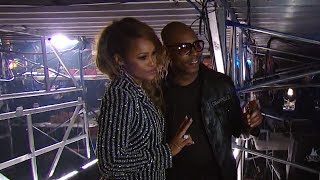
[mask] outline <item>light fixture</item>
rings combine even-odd
[[[252,63],[251,59],[247,59],[247,63],[249,67],[251,67]]]
[[[88,163],[81,167],[83,169],[87,169],[87,168],[92,166],[93,165],[98,162],[98,159],[96,159]]]
[[[290,97],[292,97],[294,93],[292,88],[289,88],[287,92],[287,95]]]
[[[60,50],[62,50],[68,48],[69,48],[76,45],[79,41],[75,39],[73,40],[72,40],[65,36],[61,34],[56,34],[54,35],[50,38],[48,39],[54,47]]]
[[[63,176],[57,180],[66,180],[72,177],[78,173],[78,171],[76,170],[74,171],[73,171],[69,173],[64,176]]]
[[[294,97],[293,98],[294,92],[292,88],[289,88],[287,92],[287,96],[282,97],[284,98],[283,110],[286,111],[294,111],[295,109],[295,105],[296,101]]]
[[[14,62],[10,62],[9,65],[9,69],[11,70],[15,68],[16,66]]]

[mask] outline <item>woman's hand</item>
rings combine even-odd
[[[192,119],[190,119],[187,116],[181,124],[176,135],[171,141],[169,144],[171,151],[172,155],[174,156],[178,154],[185,146],[189,145],[194,144],[194,142],[191,137],[190,135],[185,134],[188,129],[190,126],[192,122]]]

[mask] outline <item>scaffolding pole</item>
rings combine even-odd
[[[50,86],[51,88],[49,74],[48,62],[47,57],[46,44],[45,37],[41,37],[41,45],[42,51],[43,63],[44,69],[45,81],[46,91],[50,91]]]
[[[318,41],[310,39],[300,37],[280,32],[270,30],[257,27],[251,26],[244,24],[242,24],[235,22],[227,20],[226,23],[227,26],[239,27],[239,28],[251,30],[253,31],[267,34],[284,38],[292,40],[304,42],[314,44],[320,45],[320,41]]]
[[[297,79],[302,78],[306,76],[308,76],[318,74],[320,73],[320,70],[314,70],[316,71],[307,72],[309,73],[304,73],[296,75],[290,76],[292,77],[287,77],[280,79],[270,81],[263,83],[250,87],[244,88],[239,90],[239,92],[243,93],[245,92],[249,92],[262,87],[265,86],[274,84],[283,82]]]
[[[5,100],[14,99],[30,97],[40,96],[51,95],[63,93],[67,93],[72,92],[82,91],[82,89],[80,88],[74,87],[70,87],[68,88],[62,88],[52,91],[47,92],[46,90],[34,91],[24,92],[20,93],[4,94],[0,95],[0,101]]]
[[[57,49],[52,45],[50,41],[48,41],[50,46],[51,46],[52,49],[54,53],[64,69],[70,77],[71,78],[73,82],[76,87],[79,87],[79,85],[75,78],[70,72],[68,68],[67,68],[60,55]]]

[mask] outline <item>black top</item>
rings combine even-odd
[[[181,123],[186,116],[193,118],[193,123],[186,133],[191,135],[195,143],[195,144],[186,147],[177,155],[173,159],[173,167],[167,170],[167,179],[210,179],[212,180],[219,179],[219,172],[217,162],[213,156],[212,149],[209,143],[202,119],[201,112],[201,84],[199,78],[187,86],[180,86],[174,83],[169,78],[167,82],[169,86],[168,91],[164,94],[166,101],[166,115],[167,135],[168,141],[174,137]]]

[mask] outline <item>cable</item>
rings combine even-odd
[[[251,26],[251,5],[250,0],[247,0],[247,15],[246,19],[249,26]],[[248,38],[250,42],[251,37],[251,33],[250,32],[252,31],[248,30],[247,32],[248,34]]]
[[[247,0],[247,15],[246,19],[249,26],[251,26],[251,5],[250,0]]]
[[[202,5],[202,3],[197,0],[194,1],[200,5]]]
[[[14,76],[13,76],[9,79],[0,79],[0,82],[10,82],[14,80]]]
[[[52,81],[50,83],[50,90],[52,88],[53,84],[57,78],[59,76],[60,72],[61,63],[59,61],[57,70],[56,75]]]
[[[201,16],[198,16],[190,25],[189,27],[192,28],[193,24],[197,21],[201,19]]]
[[[31,67],[30,72],[32,79],[39,84],[43,85],[46,83],[41,82],[34,78],[33,71],[34,68],[35,70],[36,66],[40,66],[39,65],[35,65]]]

